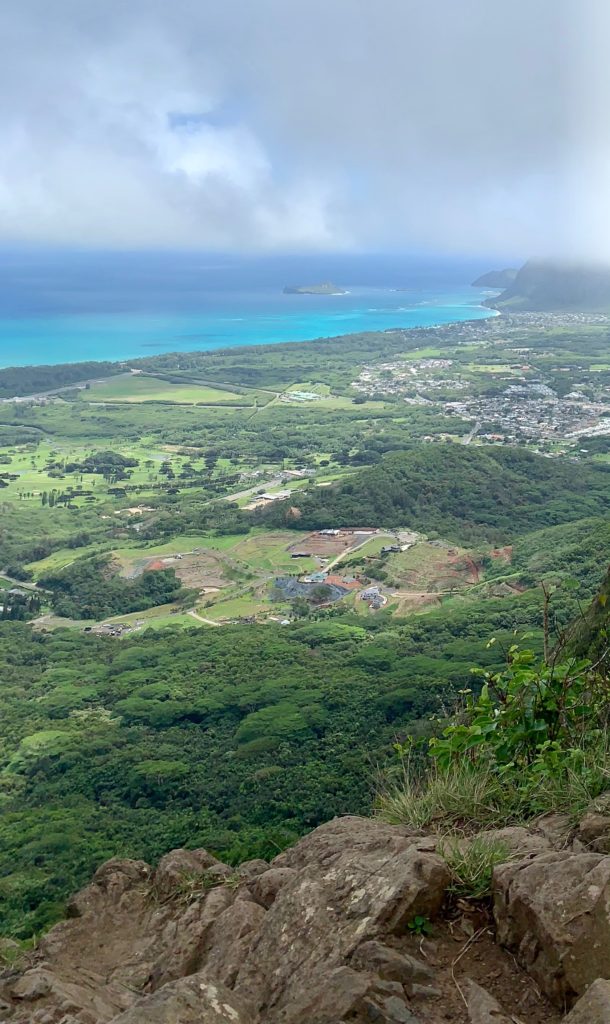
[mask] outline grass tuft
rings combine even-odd
[[[563,813],[576,823],[599,796],[610,791],[610,735],[606,733],[596,738],[596,742],[581,750],[558,770],[528,771],[511,770],[502,772],[481,760],[474,764],[465,759],[444,770],[433,763],[423,772],[406,761],[399,779],[386,783],[378,796],[377,813],[387,823],[429,829],[441,833],[457,829],[471,834],[483,829],[524,823],[538,816],[549,813]]]
[[[437,851],[445,860],[451,873],[452,878],[448,891],[456,897],[476,901],[488,899],[491,895],[491,886],[494,867],[509,860],[511,856],[508,846],[503,842],[490,836],[481,835],[470,838],[455,835],[443,837],[437,847]]]

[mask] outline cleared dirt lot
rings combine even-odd
[[[289,549],[291,553],[297,551],[310,553],[318,557],[327,558],[332,558],[347,552],[363,543],[369,537],[375,537],[376,533],[368,531],[340,531],[339,535],[330,535],[313,532],[301,539],[296,543],[290,545]]]
[[[157,569],[173,568],[176,574],[186,587],[202,589],[207,588],[222,588],[228,586],[230,582],[225,573],[226,565],[221,557],[210,551],[183,554],[178,556],[148,557],[133,561],[122,573],[126,578],[135,578],[144,572]]]

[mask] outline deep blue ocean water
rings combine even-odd
[[[0,366],[129,358],[173,351],[208,350],[244,345],[297,341],[399,327],[432,326],[491,315],[480,303],[489,292],[472,288],[469,282],[489,267],[488,263],[423,259],[410,256],[322,256],[242,257],[188,253],[84,253],[48,251],[0,252]],[[330,281],[349,291],[345,296],[283,295],[284,285],[317,283]]]

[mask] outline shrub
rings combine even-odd
[[[610,787],[609,684],[588,661],[568,658],[564,661],[537,662],[533,653],[514,646],[509,650],[507,669],[496,674],[479,670],[485,681],[478,697],[468,690],[465,694],[465,705],[439,736],[428,741],[428,762],[418,769],[412,758],[413,748],[409,743],[396,748],[401,758],[402,776],[382,792],[378,803],[381,815],[390,822],[438,828],[457,827],[470,830],[500,823],[522,822],[549,811],[562,811],[576,821],[592,801]]]
[[[499,769],[546,767],[550,770],[558,769],[562,760],[592,741],[607,723],[610,708],[608,684],[585,659],[567,659],[558,663],[537,662],[534,652],[514,646],[509,649],[507,668],[499,673],[474,670],[485,681],[477,698],[468,690],[463,715],[448,726],[441,736],[430,741],[430,753],[439,766],[448,767],[458,758],[466,756],[473,762],[490,760]]]

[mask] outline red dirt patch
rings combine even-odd
[[[510,564],[512,557],[513,545],[508,545],[500,548],[493,549],[490,553],[490,558],[501,560]]]
[[[329,585],[334,585],[350,590],[360,590],[363,585],[362,581],[345,582],[342,576],[329,574],[324,582]]]

